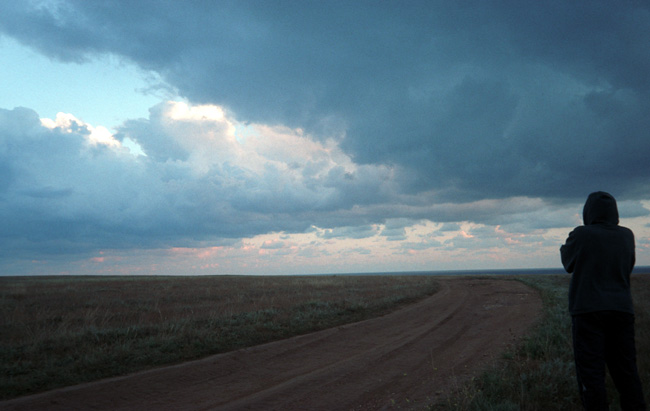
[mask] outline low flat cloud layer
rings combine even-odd
[[[87,124],[70,113],[46,120],[29,108],[3,107],[0,117],[0,256],[22,259],[84,258],[101,250],[145,250],[202,247],[244,247],[243,239],[277,233],[308,236],[315,246],[322,242],[373,239],[400,253],[428,249],[495,249],[500,245],[554,247],[552,231],[581,223],[575,216],[589,191],[607,190],[620,199],[623,218],[645,218],[650,189],[650,96],[649,5],[638,2],[461,2],[247,2],[139,2],[36,1],[7,3],[0,6],[0,32],[55,60],[77,65],[105,55],[117,56],[159,76],[183,101],[162,101],[150,109],[148,118],[133,118],[120,124]],[[264,238],[257,249],[310,255],[305,238]],[[368,242],[354,246],[364,255],[374,248]],[[642,232],[639,244],[648,244]]]

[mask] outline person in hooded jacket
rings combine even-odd
[[[582,403],[586,410],[608,410],[608,403],[605,380],[607,367],[619,394],[622,410],[645,410],[646,406],[636,363],[636,357],[633,304],[630,287],[630,276],[635,263],[635,243],[632,231],[619,225],[619,216],[616,201],[612,195],[600,191],[589,194],[583,210],[584,225],[575,228],[560,249],[562,263],[566,271],[572,274],[569,290],[569,310],[572,317],[572,334],[577,377]]]

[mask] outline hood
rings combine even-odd
[[[583,220],[585,225],[598,224],[612,224],[617,225],[619,222],[619,216],[616,201],[612,195],[605,192],[600,191],[589,194],[583,210]]]

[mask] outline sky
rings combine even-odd
[[[153,275],[354,273],[561,267],[558,250],[572,228],[582,223],[582,207],[589,192],[604,190],[617,197],[622,224],[635,231],[637,265],[650,265],[650,47],[650,4],[640,1],[408,1],[113,1],[28,0],[0,4],[0,272],[5,275],[102,274]]]

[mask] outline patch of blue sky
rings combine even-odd
[[[148,109],[163,100],[175,97],[155,73],[143,71],[133,64],[123,59],[108,55],[98,56],[84,63],[64,63],[49,58],[7,37],[0,37],[0,80],[3,90],[0,94],[0,108],[11,109],[18,107],[25,107],[35,110],[41,118],[55,118],[58,112],[70,113],[81,120],[94,126],[103,126],[112,131],[124,121],[132,118],[149,117]]]
[[[240,143],[244,143],[247,138],[257,136],[259,134],[253,125],[249,124],[238,124],[235,128],[235,136],[236,140]]]

